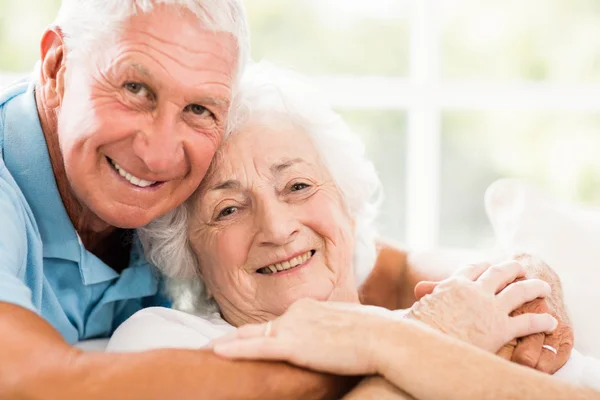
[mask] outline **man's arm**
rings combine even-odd
[[[371,376],[365,378],[347,395],[342,400],[414,400],[414,398],[401,390],[381,376]]]
[[[483,260],[489,261],[490,256],[478,251],[446,250],[440,250],[424,252],[409,252],[397,246],[381,242],[378,247],[379,254],[375,265],[370,275],[360,289],[361,300],[365,304],[381,306],[392,310],[410,308],[416,300],[414,293],[415,286],[422,281],[440,281],[450,276],[460,268],[472,263],[477,263]]]
[[[283,363],[255,362],[236,362],[224,360],[207,351],[199,350],[161,350],[128,354],[85,353],[68,345],[56,331],[39,316],[21,307],[6,303],[0,303],[0,347],[2,355],[0,365],[0,397],[10,399],[39,399],[54,398],[67,400],[72,399],[164,399],[168,398],[187,399],[207,398],[214,399],[338,399],[355,380],[301,370]]]

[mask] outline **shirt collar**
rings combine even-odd
[[[27,83],[26,91],[5,104],[4,137],[4,160],[6,165],[25,197],[34,215],[43,243],[43,256],[49,258],[59,258],[79,262],[80,256],[78,237],[61,200],[55,180],[44,135],[41,127],[34,95],[34,81]]]

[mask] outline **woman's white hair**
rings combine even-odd
[[[354,222],[355,235],[354,270],[357,284],[362,283],[373,267],[377,256],[375,244],[376,235],[375,220],[382,197],[381,183],[372,164],[366,157],[362,141],[357,136],[306,79],[294,73],[277,68],[264,62],[247,66],[232,108],[234,127],[231,136],[243,129],[248,123],[259,120],[263,124],[276,124],[284,118],[310,137],[320,157],[340,191],[343,202],[350,217]],[[171,294],[174,298],[174,307],[203,314],[217,311],[216,304],[206,294],[204,285],[198,275],[198,261],[191,248],[187,235],[189,218],[196,196],[191,196],[189,200],[181,206],[138,230],[148,260],[171,278],[169,286]]]
[[[176,6],[189,10],[198,18],[198,22],[203,28],[219,32],[231,33],[236,39],[238,48],[238,70],[237,79],[241,75],[249,55],[249,36],[243,0],[63,0],[54,24],[59,27],[64,36],[68,59],[85,57],[92,51],[96,51],[106,43],[110,43],[113,36],[117,34],[127,19],[137,14],[151,12],[154,7],[162,4]]]

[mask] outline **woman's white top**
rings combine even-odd
[[[190,348],[195,349],[205,347],[210,341],[237,329],[224,320],[218,312],[207,316],[201,316],[162,307],[150,307],[137,312],[117,328],[109,342],[106,351],[113,352],[127,352],[142,351],[160,348]],[[362,311],[392,318],[400,318],[405,310],[392,311],[379,307],[348,304],[348,307]]]
[[[204,347],[213,340],[237,329],[229,324],[217,313],[203,317],[171,309],[159,307],[152,307],[137,312],[120,326],[115,332],[109,342],[106,351],[115,352],[127,352],[142,351],[161,348],[179,348],[196,349]],[[564,380],[600,391],[600,361],[593,358],[584,356],[574,349],[568,362],[554,376]],[[377,307],[369,306],[358,306],[362,311],[392,318],[400,318],[404,310],[392,311]],[[354,304],[348,307],[356,307]]]
[[[129,352],[142,351],[160,348],[179,348],[196,349],[204,347],[214,339],[237,329],[224,321],[218,313],[206,317],[202,317],[171,309],[160,307],[150,307],[137,312],[117,328],[109,342],[106,351],[113,352]]]

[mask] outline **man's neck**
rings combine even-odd
[[[74,193],[68,181],[57,133],[58,121],[56,111],[46,107],[42,90],[35,90],[35,97],[39,118],[44,135],[53,172],[61,200],[72,223],[87,250],[93,253],[106,262],[104,255],[111,252],[105,247],[106,243],[113,243],[116,237],[122,237],[118,229],[108,224],[95,215],[91,210],[80,203]]]

